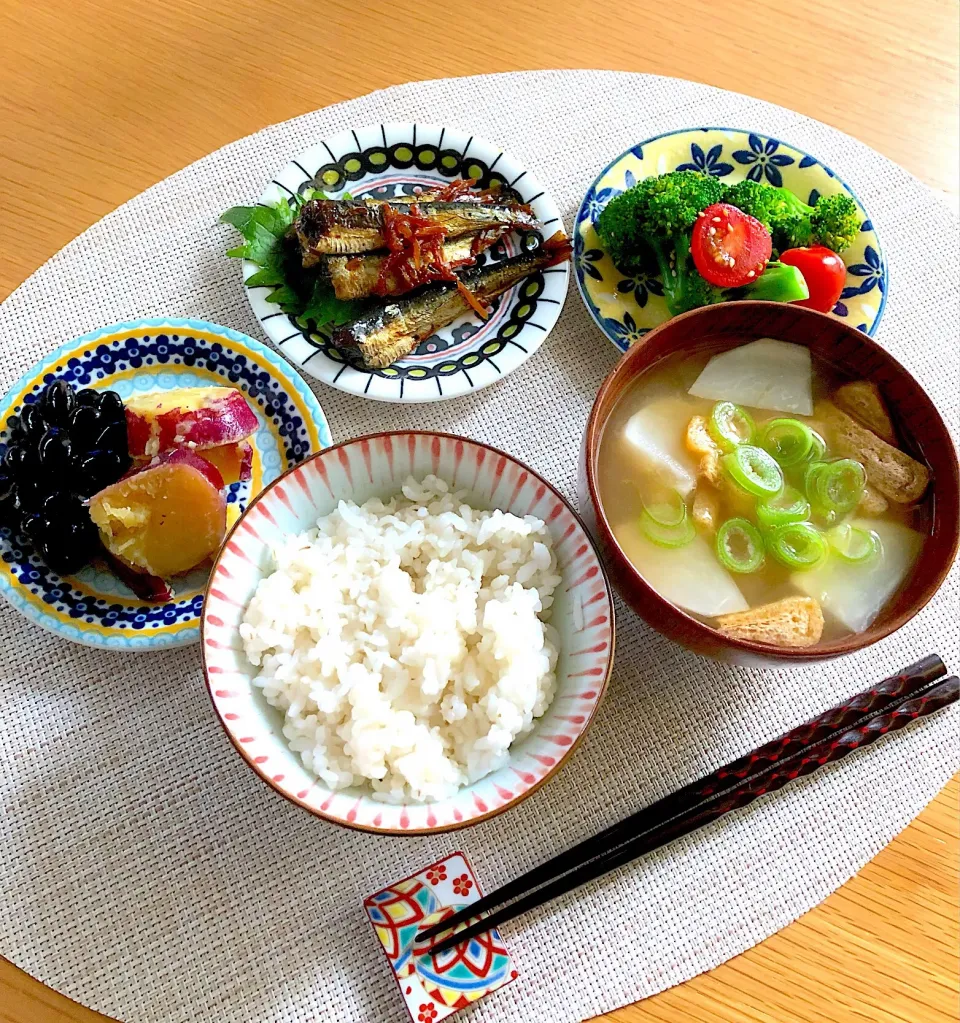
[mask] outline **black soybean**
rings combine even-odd
[[[125,422],[125,414],[123,402],[119,394],[113,391],[107,391],[101,393],[99,400],[99,408],[106,421],[111,422]]]
[[[56,536],[47,533],[46,541],[41,548],[41,554],[50,568],[62,575],[69,574],[78,570],[88,561],[92,551],[88,544],[78,543],[72,529]]]
[[[43,503],[42,509],[44,517],[49,523],[64,523],[81,518],[84,513],[82,502],[76,495],[65,490],[59,490],[47,495]]]
[[[98,392],[89,388],[84,388],[76,393],[76,405],[83,406],[95,407],[99,404],[100,396]]]
[[[0,463],[7,474],[16,479],[26,475],[27,464],[30,460],[28,450],[20,444],[11,443],[7,448]]]
[[[72,462],[77,492],[88,497],[118,479],[124,470],[126,459],[112,452],[99,449],[93,449],[85,454],[73,458]]]
[[[46,474],[61,477],[70,470],[70,442],[69,437],[63,434],[58,427],[50,427],[40,440],[38,447],[39,463]]]
[[[20,525],[20,531],[34,546],[38,547],[45,541],[47,534],[47,529],[41,516],[37,512],[23,515]]]
[[[97,435],[103,430],[103,423],[99,412],[95,407],[83,405],[75,408],[69,419],[68,428],[70,437],[75,449],[79,451],[88,450],[94,446]]]
[[[9,432],[10,440],[16,442],[25,438],[25,432],[22,426],[20,417],[16,415],[9,417],[6,423],[6,427]]]
[[[95,447],[124,454],[127,454],[127,437],[126,424],[124,420],[112,422],[106,426],[96,439]]]
[[[44,390],[39,403],[46,421],[51,424],[66,425],[70,413],[74,407],[76,400],[72,387],[64,380],[51,382]]]
[[[3,474],[0,478],[0,525],[8,525],[14,521],[19,502],[17,496],[17,487],[12,477]]]
[[[129,460],[126,453],[121,454],[111,451],[102,451],[100,460],[97,470],[100,489],[116,481],[123,473],[129,465]]]
[[[22,479],[18,482],[17,491],[17,502],[21,513],[33,513],[39,510],[46,494],[39,484],[32,480]]]
[[[24,407],[20,415],[21,426],[25,434],[28,439],[39,439],[46,429],[46,424],[41,410],[35,403]]]
[[[99,533],[82,501],[117,480],[129,466],[124,405],[117,392],[99,392],[88,387],[77,392],[67,381],[52,381],[33,403],[24,405],[19,415],[7,419],[8,446],[0,462],[0,524],[12,527],[41,554],[51,569],[65,575],[80,569],[99,550]]]

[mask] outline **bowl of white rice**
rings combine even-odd
[[[260,777],[288,799],[323,818],[358,829],[397,835],[459,829],[498,814],[534,792],[568,759],[588,727],[605,689],[614,657],[614,623],[611,593],[593,542],[565,499],[534,471],[499,450],[462,437],[412,431],[370,435],[327,448],[283,475],[256,498],[231,533],[211,572],[202,618],[202,652],[207,683],[216,713],[237,750]]]

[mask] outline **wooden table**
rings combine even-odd
[[[659,73],[707,82],[783,104],[856,135],[957,202],[958,6],[943,0],[876,0],[858,5],[801,0],[767,7],[752,0],[621,0],[501,0],[494,6],[421,0],[415,9],[388,1],[323,4],[302,0],[232,0],[223,4],[184,0],[2,0],[0,12],[0,299],[71,238],[118,204],[211,150],[275,121],[405,80],[528,68],[595,67]],[[844,1020],[941,1023],[957,1019],[960,840],[958,836],[958,783],[956,778],[923,814],[854,879],[799,922],[707,975],[602,1018],[609,1023],[708,1021],[715,1023],[840,1023]],[[0,960],[0,1022],[7,1023],[91,1023],[104,1018],[72,1003]]]

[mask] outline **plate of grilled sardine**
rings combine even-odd
[[[233,206],[220,218],[239,232],[242,242],[227,253],[242,260],[244,284],[253,310],[267,335],[290,361],[318,379],[347,392],[385,401],[422,402],[456,397],[495,383],[535,353],[557,321],[567,292],[570,249],[556,205],[533,175],[501,148],[463,130],[425,124],[389,123],[341,132],[306,149],[283,167],[253,206]]]

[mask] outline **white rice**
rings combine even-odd
[[[333,789],[369,783],[375,798],[388,802],[440,800],[505,764],[510,747],[549,706],[556,687],[557,634],[547,621],[560,576],[548,529],[537,517],[475,510],[438,477],[428,476],[420,483],[409,477],[398,496],[385,503],[375,498],[360,506],[344,500],[311,531],[286,538],[273,549],[277,569],[259,583],[239,629],[246,655],[260,670],[254,680],[270,704],[284,713],[284,736],[307,768]]]

